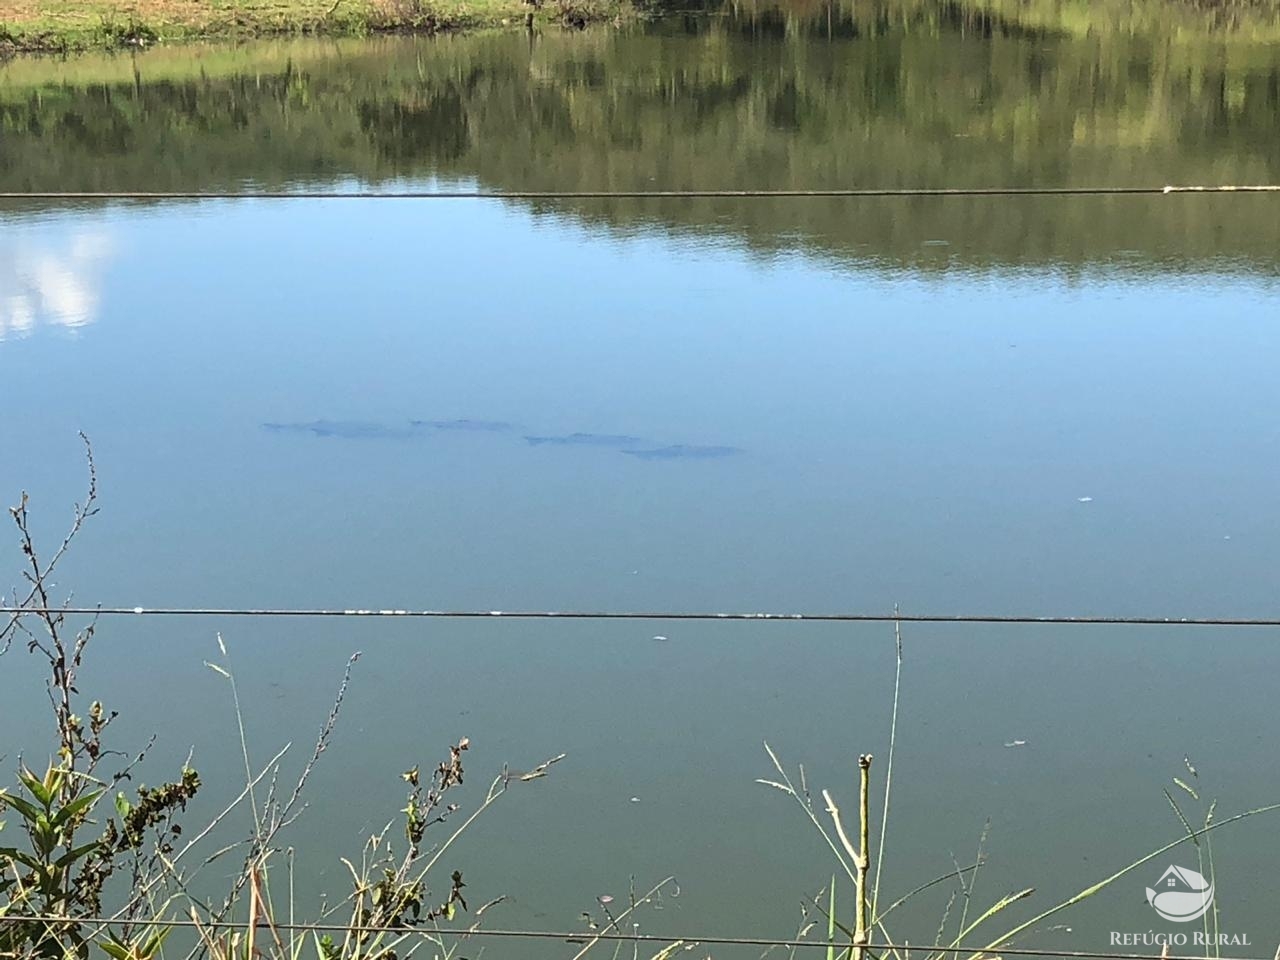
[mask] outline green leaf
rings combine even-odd
[[[0,848],[0,859],[9,859],[18,862],[31,869],[36,870],[41,869],[42,865],[40,862],[28,854],[16,848],[10,847]]]
[[[4,803],[17,812],[26,820],[30,823],[34,823],[38,817],[42,816],[42,811],[33,804],[21,797],[6,795],[4,798]]]
[[[117,794],[114,802],[117,813],[122,819],[126,818],[132,810],[132,805],[122,791]]]
[[[142,960],[149,960],[157,953],[172,930],[172,927],[164,927],[151,934],[143,943],[140,949],[139,953]]]
[[[64,806],[53,818],[52,823],[56,828],[74,818],[92,806],[102,794],[103,791],[97,791],[80,797]]]
[[[54,866],[61,869],[67,867],[86,856],[94,852],[102,846],[102,841],[95,841],[72,849],[56,860]]]
[[[313,933],[316,951],[318,960],[333,960],[338,954],[338,950],[331,935],[327,933],[322,935],[317,935]]]
[[[57,833],[53,828],[48,817],[40,812],[31,826],[32,839],[39,853],[46,857],[51,853],[57,844]]]
[[[115,960],[130,960],[131,956],[130,950],[123,945],[113,940],[99,941],[99,947]]]
[[[43,785],[46,793],[48,797],[47,804],[51,804],[53,800],[61,790],[65,780],[65,772],[60,768],[50,765],[44,778]]]
[[[53,795],[46,787],[42,778],[39,778],[24,766],[19,771],[18,776],[21,783],[36,799],[41,805],[47,808],[50,804]]]

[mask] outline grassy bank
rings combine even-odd
[[[630,0],[539,0],[536,4],[522,0],[126,0],[0,0],[0,54],[23,52],[63,52],[123,47],[144,47],[162,43],[201,40],[238,40],[264,36],[301,35],[361,36],[381,32],[424,32],[503,26],[523,23],[531,13],[537,21],[575,26],[626,18],[632,11]]]

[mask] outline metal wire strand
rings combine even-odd
[[[827,941],[778,938],[634,934],[587,931],[560,931],[476,928],[451,930],[380,926],[355,927],[345,924],[283,923],[260,921],[257,926],[283,932],[319,933],[357,932],[363,934],[391,934],[409,936],[489,937],[499,939],[549,939],[582,942],[589,940],[630,942],[653,945],[665,945],[677,942],[705,945],[768,947],[825,948],[830,945]],[[985,946],[967,945],[922,947],[916,943],[915,948],[929,954],[998,954],[1002,956],[1061,958],[1065,960],[1204,960],[1203,957],[1154,954],[999,947],[991,951]],[[249,929],[250,923],[243,921],[202,922],[177,918],[170,920],[149,918],[127,921],[131,926],[199,928],[208,933],[237,929]],[[123,922],[104,917],[67,918],[48,915],[0,915],[0,923],[32,922],[65,925],[100,925]],[[885,941],[866,944],[867,951],[912,950],[913,944]],[[1222,957],[1217,960],[1275,960],[1271,957]]]
[[[624,190],[500,190],[464,189],[385,191],[371,190],[273,190],[247,191],[197,190],[151,191],[128,190],[112,191],[0,191],[0,200],[74,201],[79,200],[222,200],[250,199],[271,200],[542,200],[647,199],[773,199],[840,198],[1146,196],[1180,194],[1280,194],[1280,184],[1211,184],[1203,185],[1149,185],[1123,186],[880,188]]]
[[[839,612],[824,613],[788,612],[610,611],[383,609],[371,608],[254,608],[99,606],[36,607],[0,606],[0,614],[14,617],[26,615],[60,615],[196,617],[379,618],[562,620],[706,621],[763,621],[889,623],[1159,626],[1280,627],[1280,618],[1123,616],[991,614],[934,614]]]

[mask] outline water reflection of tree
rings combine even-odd
[[[452,176],[503,189],[795,188],[832,186],[1053,185],[1274,181],[1280,178],[1280,47],[1211,35],[1169,43],[1122,31],[1079,39],[1048,24],[1028,2],[1025,21],[1000,13],[994,0],[986,7],[911,5],[742,6],[717,19],[676,18],[645,29],[545,35],[531,47],[523,36],[502,34],[333,48],[301,44],[275,49],[223,76],[141,58],[138,71],[111,82],[14,83],[0,89],[0,181],[10,188],[217,187],[351,176],[375,183],[392,177]],[[1280,239],[1280,220],[1271,201],[1112,200],[1084,202],[932,203],[850,204],[594,203],[576,208],[578,215],[616,224],[657,215],[675,226],[700,228],[709,223],[767,248],[792,235],[832,254],[919,259],[922,239],[950,238],[958,261],[1091,260],[1119,250],[1146,250],[1147,258],[1237,255],[1267,260]]]

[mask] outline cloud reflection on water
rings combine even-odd
[[[112,253],[110,240],[100,232],[80,229],[57,244],[16,234],[0,241],[0,340],[29,336],[41,325],[73,330],[94,322],[100,306],[102,269]]]

